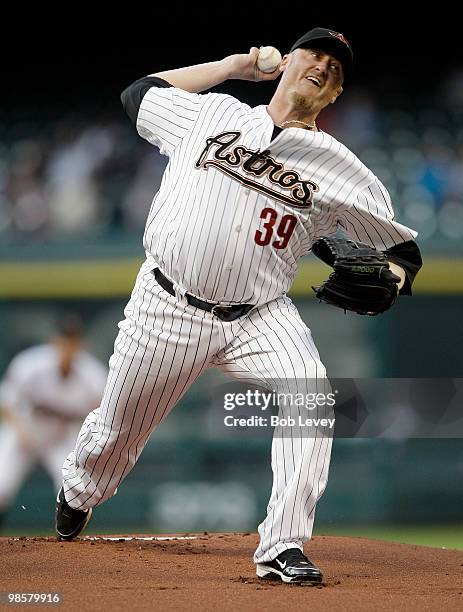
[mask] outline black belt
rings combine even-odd
[[[240,304],[228,306],[223,306],[204,301],[190,294],[186,293],[185,296],[188,304],[194,307],[199,308],[205,311],[210,312],[221,320],[229,322],[247,314],[255,305],[249,304]],[[175,296],[175,292],[173,284],[161,271],[158,267],[152,271],[157,282],[162,288],[173,296]]]

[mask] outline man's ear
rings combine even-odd
[[[341,94],[343,91],[343,89],[341,85],[336,92],[335,96],[332,98],[331,103],[333,104]]]
[[[290,58],[290,54],[285,54],[282,59],[281,61],[278,69],[281,73],[285,71],[285,70],[288,65]]]

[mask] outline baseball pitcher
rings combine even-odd
[[[298,260],[316,246],[316,253],[334,266],[333,275],[315,291],[323,301],[364,314],[377,314],[392,306],[398,294],[408,295],[421,262],[414,231],[396,221],[388,192],[375,175],[344,145],[317,127],[317,116],[327,105],[337,102],[351,73],[353,57],[351,46],[341,33],[316,27],[299,38],[271,74],[257,67],[258,48],[222,60],[153,74],[137,80],[122,93],[122,104],[140,136],[170,158],[159,190],[153,199],[144,234],[145,257],[121,321],[101,407],[88,416],[63,467],[64,482],[57,501],[56,527],[59,538],[73,539],[84,529],[94,507],[110,498],[133,467],[151,434],[205,369],[214,366],[236,378],[267,383],[274,391],[306,394],[327,390],[326,372],[308,328],[287,295],[297,271]],[[321,582],[323,573],[303,554],[303,545],[311,536],[316,505],[326,486],[332,438],[325,430],[308,432],[302,427],[285,436],[275,429],[272,447],[273,485],[265,518],[259,526],[260,542],[254,556],[257,575],[289,582]],[[264,82],[282,77],[269,104],[251,107],[232,96],[216,93],[200,93],[230,78]],[[313,417],[327,416],[317,409]]]

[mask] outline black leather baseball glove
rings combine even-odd
[[[383,312],[390,308],[397,298],[400,278],[389,269],[389,264],[384,253],[364,244],[341,238],[324,237],[317,240],[313,245],[312,250],[315,255],[323,261],[334,268],[334,272],[319,287],[312,287],[320,300],[332,305],[361,314],[374,316]]]

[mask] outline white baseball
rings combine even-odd
[[[262,72],[269,73],[274,72],[279,65],[282,59],[281,53],[273,46],[260,47],[257,62],[257,66]]]

